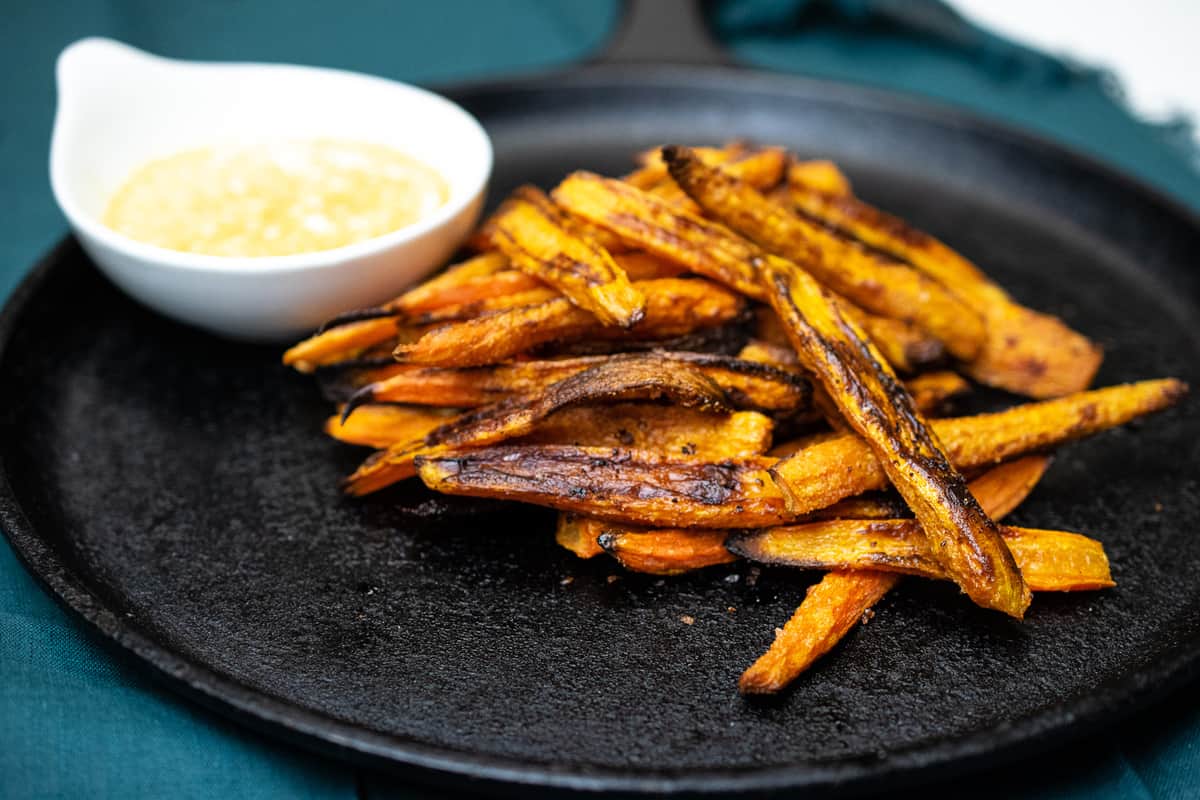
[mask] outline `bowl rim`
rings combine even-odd
[[[144,263],[181,270],[253,275],[277,272],[309,271],[373,256],[413,241],[446,226],[475,205],[485,190],[494,167],[494,150],[489,135],[476,118],[457,103],[433,91],[408,83],[350,70],[288,63],[233,61],[196,61],[160,56],[106,37],[86,37],[70,44],[60,52],[56,65],[57,100],[49,154],[49,166],[51,189],[57,204],[69,223],[82,237]],[[446,107],[479,143],[481,158],[479,171],[462,182],[459,191],[452,190],[446,202],[432,213],[411,224],[383,234],[334,248],[286,255],[262,256],[223,256],[180,251],[140,241],[107,226],[92,214],[85,212],[74,199],[63,163],[64,120],[60,72],[63,60],[72,50],[86,43],[114,46],[148,60],[165,62],[173,66],[217,71],[250,70],[319,74],[324,77],[373,84],[380,90],[400,89],[422,100]],[[360,141],[372,142],[368,136]]]

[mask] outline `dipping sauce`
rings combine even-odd
[[[238,147],[216,147],[188,151],[150,162],[135,171],[111,199],[102,219],[105,225],[136,240],[174,250],[226,257],[278,256],[327,250],[385,234],[417,222],[442,206],[450,194],[443,178],[430,167],[386,145],[331,139],[273,141]]]

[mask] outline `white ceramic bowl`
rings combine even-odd
[[[491,143],[479,123],[460,107],[437,95],[409,85],[343,71],[295,66],[242,63],[216,64],[176,61],[153,56],[111,40],[90,37],[66,47],[57,62],[58,105],[51,148],[50,169],[53,193],[84,249],[113,282],[143,303],[171,317],[232,338],[275,342],[304,334],[338,312],[371,306],[398,293],[448,258],[477,222],[492,164]],[[430,217],[393,233],[328,251],[297,255],[240,259],[184,253],[141,243],[108,228],[99,222],[107,201],[133,170],[148,161],[189,149],[270,139],[317,137],[342,138],[390,145],[432,166],[446,179],[451,193],[446,204]]]

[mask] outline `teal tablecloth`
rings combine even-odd
[[[145,0],[103,0],[44,3],[35,0],[7,1],[0,36],[0,298],[5,298],[31,265],[66,229],[47,188],[46,157],[53,107],[52,60],[65,44],[84,35],[107,35],[174,57],[299,62],[348,68],[418,82],[439,82],[547,68],[586,58],[610,35],[619,11],[615,0],[400,3],[383,0],[245,0],[201,0],[168,4]],[[422,797],[434,794],[398,786],[386,777],[309,755],[260,737],[167,694],[109,651],[53,604],[21,568],[5,543],[0,546],[0,798],[146,797]],[[897,3],[846,2],[815,11],[804,3],[731,1],[708,4],[719,29],[738,57],[762,67],[848,80],[934,96],[1046,134],[1110,161],[1200,209],[1200,179],[1169,135],[1139,124],[1110,99],[1099,77],[1063,70],[1041,59],[1018,57],[1001,43],[940,41],[868,11]],[[1103,736],[964,783],[940,786],[948,793],[990,797],[1085,798],[1200,798],[1200,689],[1191,688]]]

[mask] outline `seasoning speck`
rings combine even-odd
[[[680,621],[689,626],[694,624],[695,620],[693,616],[689,615],[683,615],[680,617]]]

